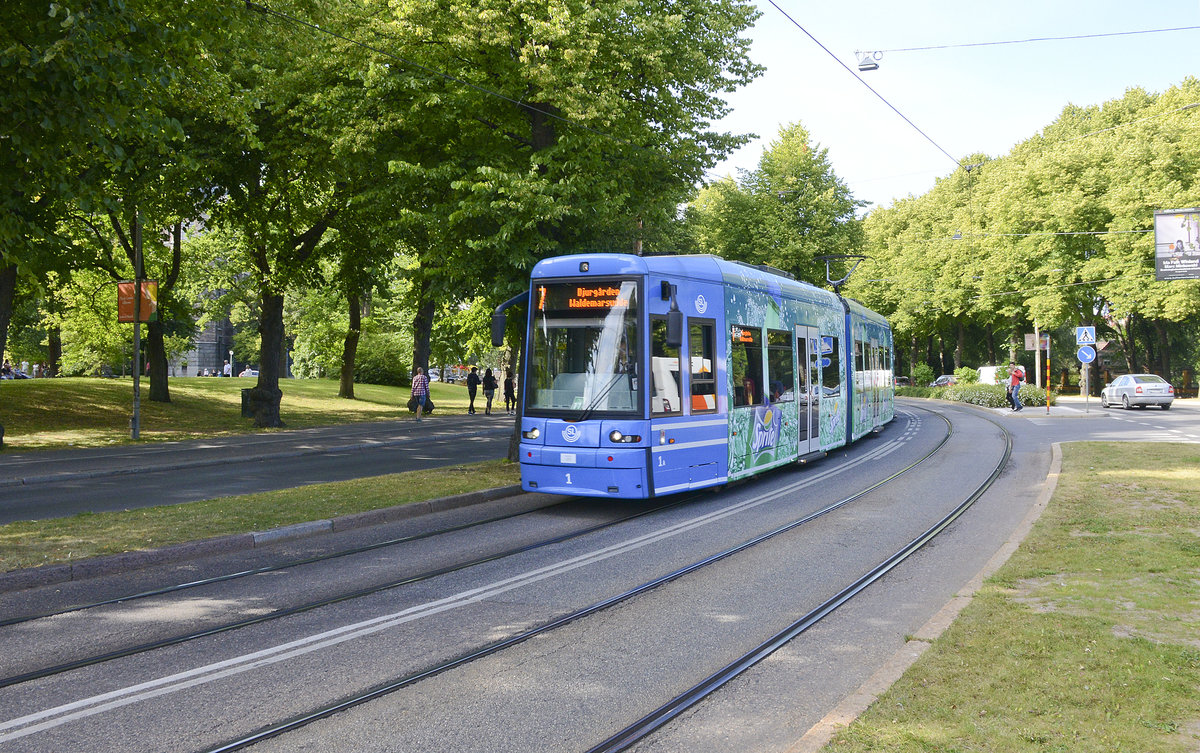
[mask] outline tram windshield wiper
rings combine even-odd
[[[596,411],[601,402],[606,398],[622,377],[628,376],[627,373],[618,372],[613,374],[611,378],[601,390],[581,412],[576,421],[584,421],[590,418],[592,414]]]

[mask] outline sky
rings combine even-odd
[[[734,133],[756,133],[758,137],[707,173],[710,180],[756,168],[766,146],[777,137],[780,127],[800,122],[818,147],[826,148],[834,172],[848,184],[855,197],[872,203],[866,210],[887,206],[909,195],[921,195],[956,169],[956,162],[978,152],[997,158],[1053,122],[1068,104],[1087,107],[1120,97],[1130,88],[1139,87],[1156,94],[1200,73],[1200,30],[904,52],[899,49],[1200,26],[1200,0],[1092,0],[1016,0],[982,3],[972,0],[775,0],[779,7],[830,51],[824,50],[767,0],[755,0],[762,15],[751,31],[751,58],[768,70],[753,83],[726,98],[734,111],[714,126]],[[858,72],[856,51],[880,51],[878,71]],[[926,139],[836,61],[844,63],[934,142]]]

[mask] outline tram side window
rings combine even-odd
[[[680,351],[678,347],[671,347],[666,344],[667,321],[665,317],[652,316],[651,321],[651,373],[653,390],[651,400],[652,413],[656,415],[680,414],[682,410],[680,372]]]
[[[822,340],[822,357],[829,360],[828,365],[822,364],[822,384],[825,396],[840,395],[842,385],[842,369],[840,365],[841,352],[839,346],[839,336],[824,336]],[[829,341],[830,345],[829,352],[826,353],[825,341]]]
[[[690,375],[689,384],[692,413],[715,412],[717,408],[716,401],[716,384],[713,370],[715,362],[715,322],[706,322],[689,319],[688,334],[688,356],[690,364]]]
[[[768,362],[769,396],[772,403],[794,401],[794,391],[793,339],[787,331],[768,330]]]
[[[731,344],[729,362],[734,397],[733,402],[734,407],[755,405],[763,403],[763,392],[762,335],[759,329],[745,325],[733,324],[731,328]]]

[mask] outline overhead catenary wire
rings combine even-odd
[[[957,166],[961,166],[961,160],[957,159],[927,134],[890,102],[864,80],[789,14],[773,0],[767,0],[770,4],[803,33],[807,36],[858,81],[926,140],[953,162]]]
[[[1063,41],[1134,35],[1200,30],[1200,26],[1186,26],[1169,28],[1073,35],[1037,37],[1014,40],[968,43],[960,43],[914,47],[877,50],[872,52],[883,53],[906,52],[1005,45],[1053,41]]]

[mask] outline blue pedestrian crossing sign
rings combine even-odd
[[[1076,328],[1076,335],[1077,345],[1092,345],[1096,344],[1095,326],[1081,326]]]
[[[1082,363],[1086,364],[1092,362],[1096,356],[1095,350],[1089,345],[1083,345],[1078,349],[1077,354],[1078,360]]]

